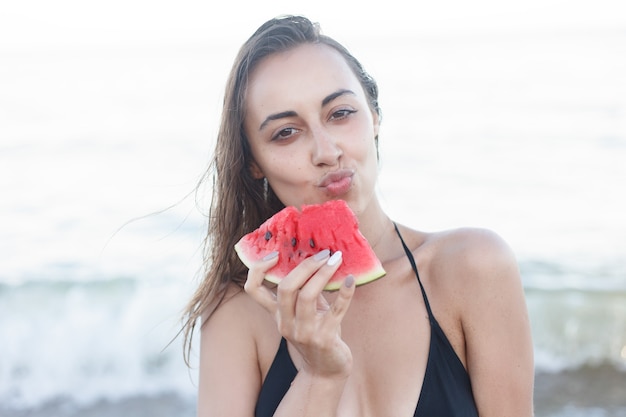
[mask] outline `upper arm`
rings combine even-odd
[[[516,259],[509,247],[495,234],[485,231],[479,231],[473,237],[466,261],[466,296],[461,313],[462,326],[465,337],[467,365],[476,402],[480,415],[484,417],[497,416],[527,417],[533,415],[533,388],[534,374],[533,353],[530,326],[524,294]]]
[[[197,412],[198,417],[228,416],[237,417],[252,417],[261,383],[257,351],[252,329],[250,310],[250,301],[245,293],[241,292],[221,304],[206,323],[202,323],[200,338],[199,380]]]

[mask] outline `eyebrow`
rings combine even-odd
[[[261,130],[271,121],[289,117],[293,117],[297,116],[297,112],[289,110],[291,111],[285,111],[269,115],[260,125],[259,130]],[[341,96],[346,94],[355,95],[354,91],[347,89],[341,89],[332,93],[327,96],[322,100],[321,107],[324,107],[331,102],[337,98]]]
[[[347,89],[341,89],[329,95],[322,100],[322,107],[326,106],[329,103],[339,97],[347,94],[354,95],[356,94],[352,91]]]

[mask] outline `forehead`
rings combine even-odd
[[[249,113],[259,109],[278,110],[286,110],[286,108],[270,108],[275,106],[282,107],[298,104],[305,100],[317,100],[319,104],[323,98],[332,92],[342,89],[349,89],[360,95],[364,94],[357,78],[343,56],[333,48],[323,44],[304,44],[290,50],[270,55],[260,62],[250,76],[246,100],[246,106]]]

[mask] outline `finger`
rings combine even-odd
[[[277,305],[276,296],[264,284],[264,278],[267,273],[278,261],[278,252],[273,252],[251,266],[248,272],[247,279],[244,285],[244,290],[256,301],[274,315],[277,310]]]
[[[348,309],[355,291],[355,281],[353,275],[348,275],[344,280],[344,281],[338,292],[338,294],[331,306],[330,309],[334,318],[339,322],[342,320]]]
[[[330,253],[329,249],[325,249],[312,256],[309,257],[303,261],[298,265],[280,282],[279,286],[290,292],[295,289],[299,290],[324,263],[329,259]]]
[[[324,250],[308,258],[303,261],[297,266],[278,284],[277,291],[278,311],[282,319],[286,322],[291,322],[294,318],[296,313],[295,308],[296,302],[298,298],[300,290],[305,284],[326,262],[329,258],[330,250]]]
[[[321,267],[305,284],[298,295],[298,300],[296,306],[296,316],[305,318],[315,314],[320,310],[324,310],[324,304],[320,298],[324,288],[328,282],[340,266],[342,261],[342,251],[337,251],[327,260],[326,264]]]

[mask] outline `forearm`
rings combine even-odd
[[[318,417],[322,416],[327,417],[335,416],[347,380],[347,376],[327,377],[325,376],[313,375],[304,371],[300,371],[294,380],[290,388],[280,404],[274,416],[277,417]]]

